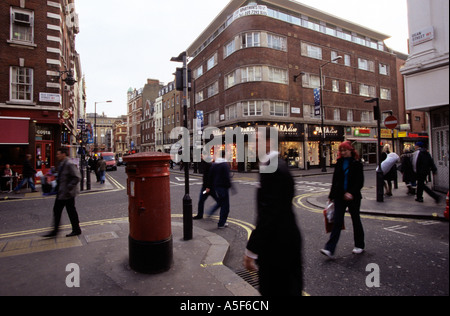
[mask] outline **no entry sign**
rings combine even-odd
[[[394,116],[390,116],[385,119],[384,123],[386,127],[386,128],[391,129],[395,129],[397,127],[398,123],[398,121],[396,117]]]

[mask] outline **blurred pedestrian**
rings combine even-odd
[[[402,178],[403,182],[406,184],[408,191],[407,189],[407,194],[410,195],[415,195],[416,193],[416,175],[413,169],[412,162],[414,150],[413,149],[412,151],[410,146],[406,146],[404,150],[404,154],[401,155],[400,159],[401,163],[399,167],[399,170],[402,174]]]
[[[394,181],[396,177],[397,173],[397,168],[395,162],[394,163],[384,164],[388,170],[383,170],[384,175],[383,177],[384,181],[384,185],[386,193],[384,193],[388,196],[392,196],[392,181]],[[393,159],[389,156],[392,152],[391,151],[391,147],[389,144],[385,144],[383,148],[382,154],[381,157],[381,162],[387,161],[388,157],[390,158],[388,159]]]
[[[221,229],[226,227],[229,225],[226,223],[229,213],[230,209],[229,194],[229,190],[232,186],[230,176],[230,170],[227,162],[224,157],[225,157],[225,151],[221,151],[220,155],[218,156],[223,158],[217,158],[210,168],[209,180],[207,184],[208,187],[206,188],[205,193],[213,195],[217,201],[216,205],[211,208],[207,213],[209,216],[213,215],[220,207],[220,218],[218,224],[218,228]]]
[[[413,155],[413,169],[416,174],[417,178],[417,189],[416,202],[423,202],[423,191],[424,191],[435,200],[436,204],[440,202],[440,196],[428,187],[425,183],[431,171],[435,176],[437,173],[437,169],[433,159],[430,154],[424,146],[423,142],[417,142],[415,145],[415,151]]]
[[[98,162],[98,171],[100,182],[100,184],[104,184],[105,183],[106,171],[106,166],[107,168],[106,162],[103,157],[104,156],[101,156]]]
[[[57,193],[53,209],[54,223],[53,231],[52,231],[43,237],[54,237],[58,234],[62,212],[65,206],[72,226],[72,232],[65,237],[77,236],[81,234],[81,229],[79,225],[79,219],[75,205],[75,198],[79,192],[79,188],[78,184],[81,178],[80,173],[75,165],[71,163],[68,157],[68,149],[63,147],[63,148],[58,149],[56,156],[59,162],[57,181]]]
[[[34,184],[34,177],[37,172],[33,167],[32,168],[31,161],[32,155],[28,154],[27,153],[26,158],[26,159],[24,163],[22,173],[23,179],[19,184],[14,190],[15,193],[18,194],[23,185],[28,182],[32,192],[37,192],[37,191]]]
[[[279,152],[271,151],[270,140],[278,147],[278,139],[264,139],[264,135],[258,127],[258,142],[266,141],[267,164],[260,164],[260,186],[257,192],[257,219],[256,226],[251,235],[247,245],[244,257],[244,266],[249,270],[256,270],[258,265],[259,285],[259,291],[264,296],[301,296],[303,287],[302,260],[302,242],[300,233],[292,206],[292,201],[295,194],[295,183],[285,161],[279,157]],[[275,166],[272,173],[262,172],[269,165]]]
[[[350,213],[353,225],[354,241],[355,246],[352,252],[355,254],[359,254],[363,252],[365,247],[364,232],[360,216],[360,209],[362,197],[361,190],[364,184],[364,179],[363,166],[356,151],[350,142],[343,142],[339,147],[339,154],[333,175],[332,186],[329,195],[329,202],[334,202],[335,208],[333,223],[333,229],[329,239],[321,253],[333,259],[334,255],[344,222],[345,211],[348,207]]]
[[[202,158],[200,168],[202,170],[203,174],[203,181],[199,196],[198,209],[197,215],[192,218],[195,220],[201,219],[203,218],[204,210],[204,206],[205,202],[209,196],[212,196],[216,201],[217,202],[215,195],[212,195],[211,192],[207,192],[206,189],[212,187],[209,183],[209,179],[210,171],[212,164],[205,161],[202,155]]]

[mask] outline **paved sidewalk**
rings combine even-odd
[[[112,222],[82,227],[84,233],[80,236],[68,238],[63,237],[69,230],[61,232],[57,239],[45,239],[37,235],[27,235],[11,238],[2,238],[0,234],[0,296],[13,296],[17,295],[32,296],[38,295],[51,296],[61,295],[76,296],[217,296],[259,296],[258,291],[223,264],[229,245],[227,241],[218,235],[194,226],[194,238],[190,241],[182,241],[183,228],[180,222],[172,221],[174,263],[170,270],[164,273],[153,275],[140,274],[131,270],[128,264],[128,219],[119,219]],[[66,286],[66,279],[72,270],[66,271],[66,266],[72,263],[78,264],[80,271],[80,288],[70,288]]]

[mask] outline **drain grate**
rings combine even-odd
[[[235,272],[239,276],[255,288],[259,287],[259,281],[258,272],[256,271],[249,271],[246,269],[242,269]]]

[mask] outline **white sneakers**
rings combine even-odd
[[[335,259],[334,255],[329,251],[325,249],[321,249],[320,252],[324,255],[331,259]]]
[[[331,259],[335,259],[334,255],[328,250],[324,249],[321,249],[320,252],[321,253]],[[365,251],[364,250],[364,249],[356,247],[352,250],[353,255],[354,254],[360,254]]]
[[[354,254],[360,254],[365,250],[357,247],[355,247],[352,252]]]

